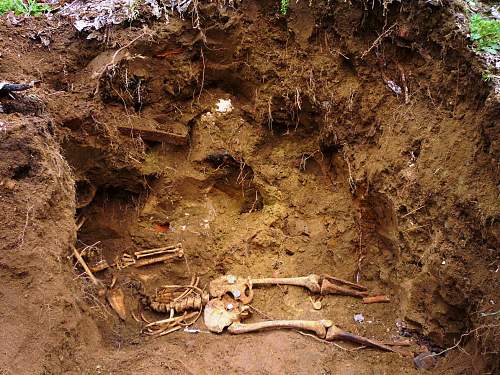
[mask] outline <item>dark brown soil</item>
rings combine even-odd
[[[286,17],[277,14],[277,2],[244,2],[236,10],[211,3],[198,6],[203,29],[194,29],[190,17],[112,27],[105,32],[103,41],[88,40],[64,20],[27,20],[16,28],[0,18],[0,79],[15,82],[41,81],[36,87],[15,97],[1,97],[0,142],[0,282],[0,374],[417,374],[412,358],[344,344],[330,345],[292,331],[267,332],[238,336],[208,334],[200,318],[198,335],[181,331],[152,341],[141,334],[141,325],[130,314],[122,322],[70,256],[73,243],[79,249],[93,245],[88,261],[113,260],[122,254],[182,242],[186,259],[156,266],[99,272],[95,275],[109,286],[113,278],[124,291],[129,311],[137,311],[139,297],[133,286],[139,280],[150,294],[163,284],[186,284],[195,273],[203,285],[222,274],[262,277],[328,274],[365,284],[372,292],[390,295],[390,304],[364,305],[352,297],[327,296],[320,311],[313,309],[308,293],[296,287],[257,289],[252,305],[274,319],[330,319],[346,330],[385,341],[411,338],[411,353],[436,352],[437,365],[429,374],[484,374],[498,371],[498,234],[498,93],[481,80],[482,66],[457,28],[459,5],[435,7],[417,2],[370,7],[362,2],[294,3]],[[119,127],[154,129],[188,136],[186,145],[155,142]],[[231,99],[233,111],[221,114],[215,107],[219,99]],[[42,31],[51,39],[47,48],[37,36]],[[389,87],[391,81],[403,90],[398,96]],[[356,324],[353,315],[363,313],[365,322]],[[163,316],[143,311],[148,320]],[[376,38],[392,27],[386,38]]]

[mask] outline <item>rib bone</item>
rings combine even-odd
[[[332,326],[332,322],[327,320],[316,321],[298,320],[274,320],[268,321],[244,324],[239,322],[232,323],[227,329],[231,334],[240,334],[258,331],[265,329],[296,329],[310,331],[314,332],[319,338],[325,338],[327,333],[327,328]]]
[[[314,293],[319,293],[321,290],[320,283],[320,276],[313,274],[306,276],[302,277],[282,278],[272,278],[250,279],[252,286],[267,285],[291,285],[303,287],[309,290]]]

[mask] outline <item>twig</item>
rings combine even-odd
[[[129,47],[134,43],[143,37],[147,35],[148,35],[145,30],[144,32],[133,39],[130,42],[116,50],[112,57],[111,61],[105,65],[103,69],[97,74],[96,73],[95,77],[100,78],[109,68],[114,66],[116,65],[116,61],[115,60],[120,52]],[[94,94],[95,95],[98,93],[99,89],[99,80]]]
[[[400,217],[403,218],[404,218],[418,211],[424,207],[426,206],[424,205],[421,206],[409,212],[402,216]]]
[[[327,344],[333,345],[340,349],[349,352],[353,352],[362,349],[366,348],[366,346],[360,346],[352,349],[346,348],[334,342],[328,341],[320,338],[312,334],[303,332],[301,331],[295,331],[298,333],[304,336],[308,336],[311,337],[316,340]]]
[[[441,351],[441,352],[430,354],[427,356],[434,357],[439,356],[458,347],[459,347],[460,344],[463,338],[481,329],[486,328],[492,328],[499,327],[500,325],[495,325],[491,326],[480,326],[461,335],[457,343],[454,345]]]
[[[500,310],[495,311],[497,312],[485,313],[480,313],[481,317],[493,316],[499,314],[500,312]]]
[[[271,107],[272,97],[270,96],[268,100],[268,127],[271,132],[272,132],[273,128],[272,126],[273,122],[272,112]]]
[[[78,251],[74,246],[71,246],[73,251],[73,253],[76,258],[83,268],[91,280],[94,285],[99,288],[103,286],[101,282],[96,278],[95,277]]]
[[[396,23],[395,23],[385,31],[380,34],[373,43],[369,49],[362,53],[361,58],[363,59],[373,48],[377,46],[380,41],[391,32],[391,30],[398,24]]]
[[[351,167],[350,163],[347,157],[345,149],[344,148],[343,155],[344,161],[345,161],[348,167],[348,171],[349,175],[348,180],[349,186],[352,194],[354,195],[356,191],[356,185],[355,181],[352,176]],[[346,144],[343,145],[346,146]]]
[[[129,47],[134,43],[144,36],[148,34],[144,32],[133,39],[130,42],[116,50],[112,57],[111,61],[107,64],[105,66],[99,75],[99,76],[103,74],[108,68],[115,65],[116,64],[115,60],[119,53],[125,49]]]
[[[200,52],[202,60],[203,66],[202,76],[202,80],[200,90],[198,96],[198,101],[199,103],[200,99],[204,86],[205,74],[205,61],[203,52],[203,48],[200,48]]]
[[[410,102],[408,88],[406,82],[406,77],[403,69],[398,63],[398,67],[400,71],[401,75],[401,80],[403,85],[405,101],[405,104],[407,104]]]
[[[423,225],[422,225],[410,228],[406,230],[402,231],[402,233],[405,233],[412,232],[419,229],[430,226],[430,224],[425,224]]]
[[[248,303],[248,307],[252,310],[253,310],[266,319],[270,320],[274,320],[275,319],[266,314],[260,310],[249,304]]]
[[[29,220],[29,213],[33,206],[29,206],[26,213],[26,217],[25,224],[23,228],[23,230],[18,240],[20,241],[19,248],[22,248],[24,241],[24,239],[25,235]]]

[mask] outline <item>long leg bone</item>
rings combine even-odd
[[[323,279],[321,286],[321,294],[324,295],[331,294],[335,294],[351,296],[359,298],[367,297],[369,293],[365,291],[352,290],[355,288],[351,288],[343,286],[337,285],[333,283],[326,279]]]
[[[400,350],[391,347],[379,341],[349,333],[337,327],[329,320],[312,321],[302,320],[271,320],[254,323],[242,324],[241,320],[245,318],[248,311],[244,305],[243,306],[235,300],[226,295],[221,298],[216,298],[209,301],[205,308],[204,315],[205,324],[210,331],[220,333],[225,329],[232,334],[240,334],[258,331],[265,329],[294,329],[312,331],[320,338],[328,341],[341,340],[347,341],[387,351],[396,352],[402,354],[409,354]]]
[[[303,287],[309,290],[314,293],[318,293],[321,291],[320,282],[320,278],[318,275],[312,274],[307,276],[302,277],[280,278],[272,278],[250,279],[250,281],[252,286],[271,285],[291,285]]]
[[[274,320],[272,321],[265,321],[261,322],[244,324],[239,322],[232,323],[227,329],[231,334],[240,334],[258,331],[265,329],[295,329],[315,332],[318,337],[322,338],[326,337],[328,327],[332,326],[332,321],[318,321],[296,320]]]
[[[349,281],[338,278],[328,275],[323,275],[321,276],[322,280],[327,280],[333,283],[344,285],[347,287],[357,290],[362,291],[366,291],[369,289],[368,288],[362,285],[355,283],[349,282]]]
[[[227,293],[233,295],[231,296],[245,304],[249,304],[254,294],[252,288],[267,285],[290,285],[303,287],[314,293],[321,293],[322,295],[331,294],[337,294],[351,296],[361,298],[368,296],[367,288],[361,285],[326,275],[319,276],[311,273],[310,275],[301,277],[277,278],[264,278],[254,279],[250,278],[246,279],[231,275],[226,275],[214,280],[210,283],[209,290],[211,296],[217,298],[222,296]]]

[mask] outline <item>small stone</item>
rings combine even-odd
[[[0,182],[0,186],[4,185],[3,186],[7,189],[10,190],[14,190],[16,186],[16,182],[13,180],[9,179],[5,179],[5,180]]]
[[[227,275],[227,277],[226,278],[228,283],[230,284],[234,284],[236,281],[236,276],[232,275]]]
[[[217,107],[216,111],[220,113],[228,113],[232,111],[233,109],[232,102],[231,104],[231,99],[226,99],[228,100],[223,99],[219,99],[217,103],[216,104]]]
[[[360,323],[364,322],[365,318],[364,318],[363,314],[359,313],[354,315],[354,321],[358,323]]]
[[[431,352],[423,352],[417,356],[413,359],[415,366],[418,369],[428,370],[432,368],[436,365],[436,359]]]
[[[235,290],[231,291],[231,292],[234,298],[238,298],[242,295],[241,294],[239,290]]]

